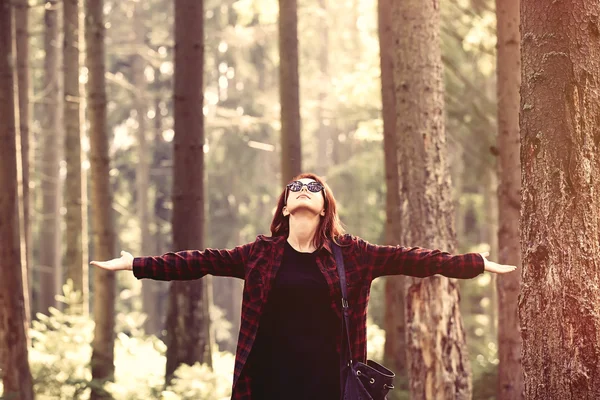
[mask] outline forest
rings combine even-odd
[[[490,252],[490,260],[517,266],[516,272],[500,275],[485,272],[472,279],[396,276],[378,277],[371,285],[367,322],[367,357],[385,365],[397,374],[388,400],[548,400],[600,399],[600,25],[600,0],[375,0],[0,0],[0,399],[221,400],[231,398],[245,281],[217,276],[172,282],[138,279],[131,273],[107,271],[90,265],[91,260],[111,260],[125,250],[137,257],[191,249],[229,249],[268,234],[279,196],[293,177],[308,171],[323,177],[335,195],[345,231],[372,243],[442,250],[454,254]]]

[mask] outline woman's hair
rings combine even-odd
[[[332,239],[334,240],[345,233],[337,213],[337,208],[336,201],[331,190],[321,177],[311,173],[304,173],[293,178],[292,181],[306,178],[315,180],[323,185],[323,189],[325,214],[321,219],[314,238],[313,244],[316,248],[320,248],[327,240]],[[271,225],[270,229],[273,236],[287,236],[289,233],[289,215],[284,217],[282,211],[287,202],[287,198],[289,195],[289,190],[285,187],[279,198],[276,210]]]

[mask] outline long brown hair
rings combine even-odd
[[[320,248],[327,240],[332,239],[334,240],[345,233],[338,215],[336,201],[331,190],[322,178],[312,173],[303,173],[293,178],[292,181],[305,178],[312,179],[322,184],[324,188],[323,190],[324,200],[325,214],[320,220],[315,236],[313,240],[313,244],[316,248]],[[285,187],[279,198],[276,210],[270,228],[272,236],[287,236],[289,233],[289,216],[283,216],[283,208],[287,203],[287,198],[290,192]]]

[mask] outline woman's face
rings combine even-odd
[[[314,179],[307,178],[297,180],[303,184],[300,191],[295,192],[287,188],[288,193],[287,204],[283,209],[284,216],[285,215],[293,214],[299,211],[308,211],[317,215],[317,214],[324,215],[324,204],[325,202],[323,190],[315,193],[310,191],[306,185],[312,182],[316,182]]]

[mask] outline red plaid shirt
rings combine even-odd
[[[267,237],[260,234],[254,242],[226,250],[183,251],[165,254],[159,257],[140,257],[133,260],[133,273],[138,279],[147,278],[158,280],[188,280],[200,278],[208,274],[235,277],[245,280],[242,305],[241,324],[236,354],[233,382],[232,399],[251,399],[250,378],[244,368],[256,336],[263,307],[268,298],[269,291],[282,260],[285,237]],[[346,270],[350,311],[350,331],[353,359],[365,362],[366,356],[366,329],[367,307],[372,279],[387,275],[407,275],[417,277],[426,277],[438,274],[453,278],[473,278],[484,271],[484,263],[481,255],[474,253],[453,256],[446,252],[415,247],[381,246],[371,244],[357,237],[346,235],[340,239]],[[332,307],[341,319],[341,294],[338,275],[332,250],[327,243],[317,253],[317,264],[328,284]],[[338,341],[338,353],[341,345],[341,336]]]

